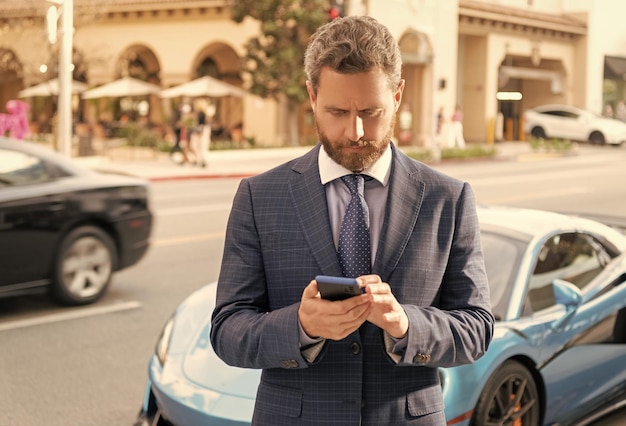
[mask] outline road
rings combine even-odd
[[[131,425],[140,407],[147,375],[147,362],[154,350],[154,344],[163,324],[178,304],[190,293],[218,276],[227,217],[238,179],[209,179],[203,180],[153,183],[152,204],[156,216],[153,246],[141,263],[116,275],[107,296],[94,306],[71,309],[55,307],[43,295],[0,301],[0,426],[63,425]],[[626,148],[597,148],[582,150],[581,155],[554,159],[530,159],[526,161],[473,161],[469,163],[440,163],[436,168],[472,183],[479,202],[626,217],[626,166]],[[619,419],[596,425],[618,425]]]

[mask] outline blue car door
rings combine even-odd
[[[572,315],[556,327],[551,330],[547,341],[560,343],[553,357],[543,366],[542,373],[546,383],[547,401],[545,424],[570,424],[610,404],[616,400],[626,396],[626,285],[623,274],[616,277],[603,291],[578,307]]]

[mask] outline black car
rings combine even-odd
[[[152,216],[149,206],[149,182],[134,177],[101,173],[79,166],[69,159],[39,144],[0,137],[0,297],[23,295],[48,289],[55,300],[63,305],[80,305],[94,302],[104,294],[114,272],[137,263],[148,250],[152,226]]]

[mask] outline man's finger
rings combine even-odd
[[[318,289],[317,284],[315,280],[312,280],[305,288],[303,292],[303,297],[306,298],[314,298],[316,297],[318,293]]]

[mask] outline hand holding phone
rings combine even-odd
[[[353,278],[338,277],[318,275],[315,278],[318,288],[322,298],[333,301],[337,300],[341,300],[358,295],[363,293],[363,289],[359,285],[357,280]]]

